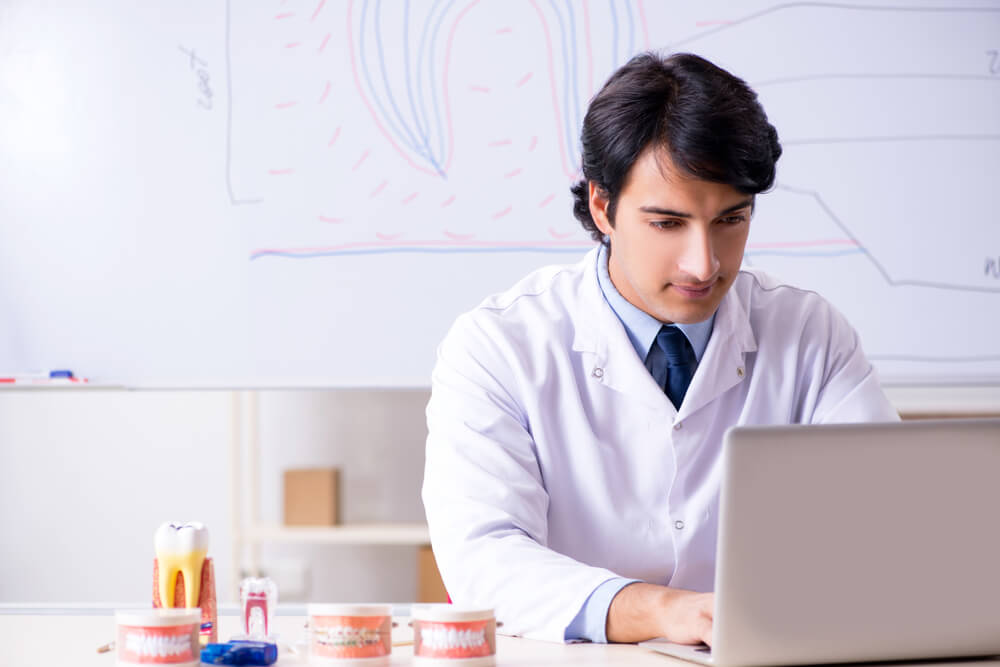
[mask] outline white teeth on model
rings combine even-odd
[[[380,632],[377,628],[357,628],[349,626],[329,626],[322,628],[316,628],[315,633],[317,642],[321,644],[340,647],[351,646],[367,646],[381,643]]]
[[[464,649],[482,647],[485,643],[485,630],[457,630],[453,628],[432,627],[421,629],[421,643],[434,649],[449,649],[460,648]]]
[[[158,587],[161,605],[166,608],[180,606],[174,599],[178,572],[183,576],[185,596],[184,607],[191,608],[197,607],[199,603],[202,568],[208,548],[209,538],[207,529],[200,522],[181,523],[170,522],[160,525],[154,536],[154,546],[158,563]]]
[[[157,635],[140,632],[131,632],[126,635],[125,647],[127,651],[140,656],[169,657],[167,656],[189,655],[192,648],[191,644],[192,640],[190,635]]]

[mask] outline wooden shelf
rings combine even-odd
[[[422,546],[430,544],[429,532],[427,526],[421,523],[373,523],[369,524],[348,524],[330,527],[294,526],[286,526],[278,524],[261,524],[249,527],[245,536],[249,542],[267,542],[364,545],[405,545]]]

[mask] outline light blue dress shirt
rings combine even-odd
[[[600,249],[597,264],[597,276],[600,287],[607,302],[623,324],[640,360],[644,361],[663,323],[627,301],[619,292],[612,282],[609,274],[607,247],[602,245]],[[641,580],[622,578],[612,578],[597,587],[591,594],[575,618],[566,628],[565,640],[587,640],[597,643],[606,643],[606,621],[611,602],[618,592],[627,585]],[[713,328],[715,315],[707,320],[693,324],[672,324],[683,332],[693,347],[698,362],[700,362],[708,343]]]

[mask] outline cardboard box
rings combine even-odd
[[[309,469],[293,469],[284,471],[284,524],[291,526],[333,526],[339,524],[340,519],[339,510],[339,468],[311,468]]]
[[[418,552],[418,587],[417,602],[425,603],[434,602],[448,602],[448,595],[437,567],[431,546],[420,546]]]

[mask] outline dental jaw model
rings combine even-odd
[[[170,522],[160,525],[154,536],[155,553],[153,584],[153,606],[159,608],[200,608],[202,621],[201,644],[217,642],[217,619],[216,596],[212,559],[206,557],[209,539],[208,532],[203,524],[195,522],[187,523]]]

